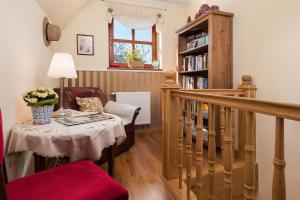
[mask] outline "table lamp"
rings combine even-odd
[[[59,78],[60,80],[60,106],[59,110],[54,113],[52,117],[63,117],[68,115],[68,113],[64,110],[63,105],[63,97],[64,83],[64,79],[71,78],[77,78],[76,68],[75,67],[73,59],[71,54],[65,53],[55,53],[52,59],[49,70],[47,76],[47,77],[52,78]]]

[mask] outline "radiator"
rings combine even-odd
[[[117,102],[129,104],[141,107],[141,110],[139,115],[136,120],[136,125],[142,125],[151,124],[151,96],[150,92],[117,92],[116,95],[116,100]]]

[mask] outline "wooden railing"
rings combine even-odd
[[[221,137],[221,150],[224,170],[223,171],[223,198],[227,200],[233,198],[233,186],[232,182],[234,158],[244,159],[244,200],[251,200],[256,198],[257,181],[256,178],[256,120],[255,115],[258,113],[276,117],[275,137],[276,135],[275,148],[273,181],[272,200],[282,200],[286,199],[285,184],[284,136],[284,119],[300,121],[300,105],[285,104],[259,100],[255,99],[256,87],[251,84],[251,76],[243,76],[243,81],[239,88],[230,90],[226,89],[222,90],[181,90],[176,82],[176,72],[168,72],[165,81],[161,88],[162,104],[163,154],[163,174],[168,180],[178,178],[179,183],[178,187],[182,188],[184,179],[186,183],[186,199],[191,199],[191,179],[196,178],[196,187],[198,188],[197,199],[202,199],[203,194],[207,191],[203,191],[203,125],[202,104],[205,103],[209,104],[209,108],[208,159],[208,199],[216,199],[216,133],[220,133]],[[193,145],[191,123],[192,114],[189,105],[190,101],[197,102],[197,116],[195,152],[195,166],[192,165],[192,149]],[[192,177],[192,167],[196,168],[196,177]],[[183,128],[183,110],[186,116],[185,125]],[[235,138],[237,140],[238,146],[233,145]],[[234,131],[237,131],[237,138],[235,137]],[[186,170],[184,178],[184,167]],[[220,126],[215,126],[217,122]]]

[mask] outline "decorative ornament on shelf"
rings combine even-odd
[[[204,14],[209,11],[210,11],[210,6],[207,4],[202,4],[199,10],[199,16]]]
[[[215,5],[210,6],[207,4],[202,4],[198,12],[198,13],[195,14],[195,19],[196,19],[202,15],[203,15],[208,12],[211,11],[217,11],[221,10],[219,8],[219,6]]]
[[[158,60],[154,60],[152,63],[152,65],[153,69],[158,70],[159,70],[160,66],[160,61]]]
[[[138,50],[130,51],[132,50],[128,50],[125,52],[125,56],[128,63],[128,67],[130,68],[143,69],[145,64],[142,52],[139,50]]]
[[[54,108],[54,105],[58,103],[58,97],[57,93],[55,93],[53,89],[49,89],[41,87],[24,93],[23,95],[23,99],[32,110],[33,122],[34,125],[42,125],[46,124],[51,123],[51,120]]]
[[[219,11],[220,10],[219,7],[220,6],[214,5],[212,6],[211,6],[210,10],[213,11]]]
[[[192,20],[190,16],[189,16],[187,20],[187,23],[190,23]]]

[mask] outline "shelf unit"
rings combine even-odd
[[[232,23],[233,15],[232,13],[212,11],[203,15],[179,29],[176,32],[178,36],[178,76],[179,84],[183,87],[183,83],[184,77],[200,77],[207,78],[208,82],[208,89],[229,89],[233,87],[232,76]],[[190,56],[205,55],[203,54],[208,54],[207,63],[207,69],[188,71],[184,71],[183,65],[185,57]],[[207,33],[208,37],[208,44],[206,45],[190,49],[187,49],[188,39],[191,36],[199,34],[203,32]],[[217,133],[216,141],[218,146],[220,146],[220,135]],[[216,123],[219,117],[218,112],[216,114]],[[216,126],[216,130],[219,130],[219,125],[217,122]]]

